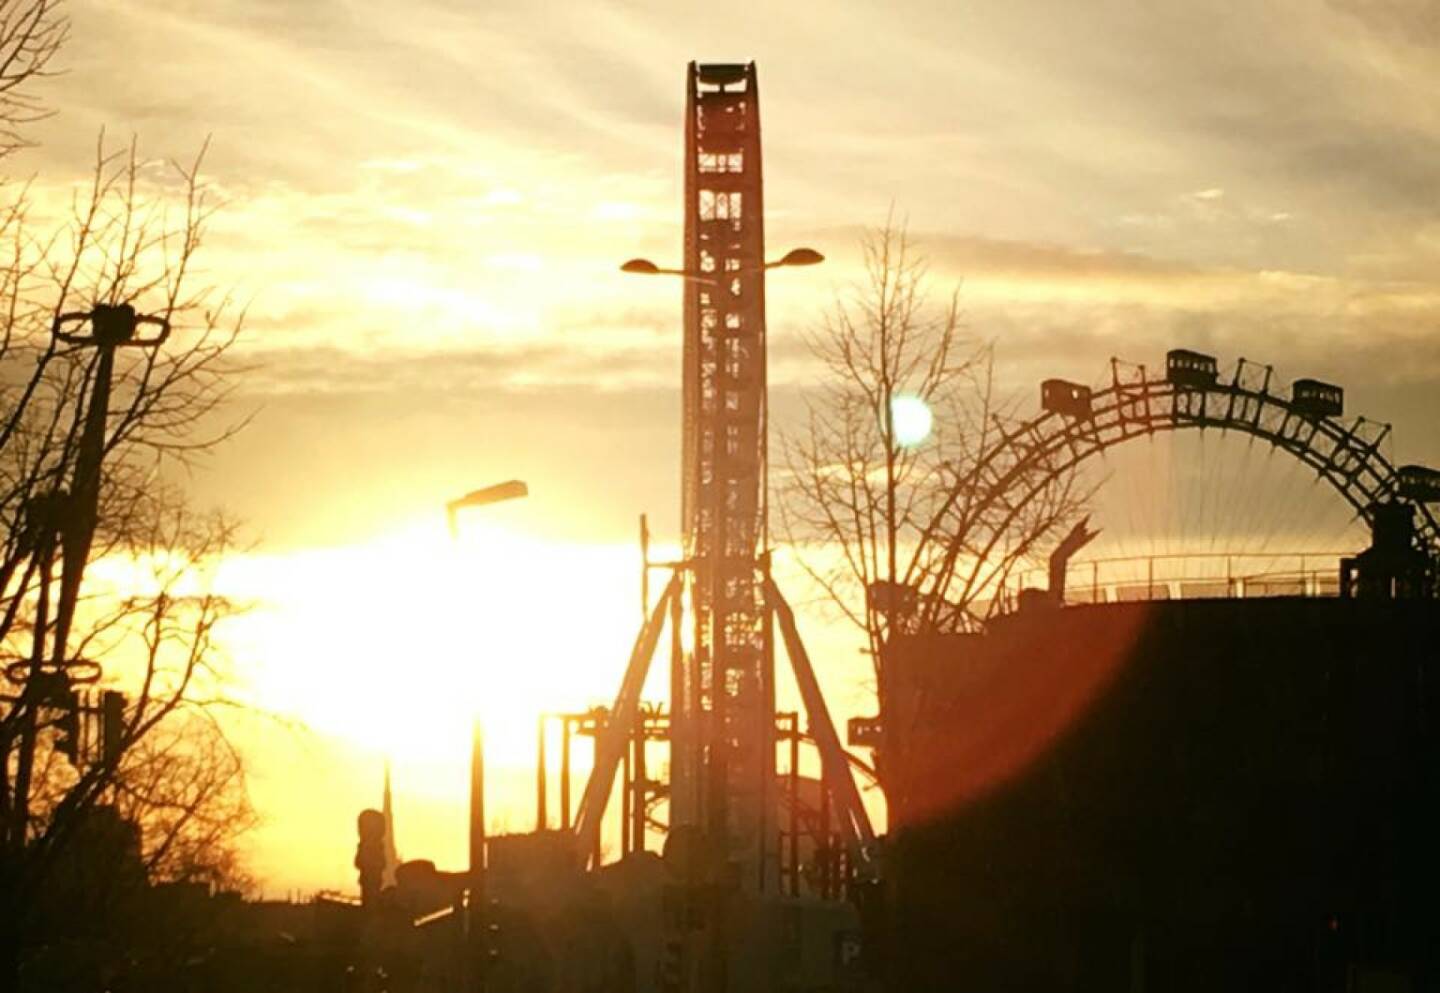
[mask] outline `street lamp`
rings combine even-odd
[[[695,282],[715,284],[720,281],[715,277],[681,269],[663,268],[648,259],[636,258],[623,263],[620,268],[622,272],[645,275],[675,275]],[[754,266],[745,267],[736,271],[740,273],[766,270],[783,267],[810,266],[824,261],[824,256],[816,250],[803,247],[789,251],[779,259]],[[726,275],[735,275],[734,271]]]
[[[473,723],[470,777],[468,848],[469,906],[467,912],[469,946],[470,990],[483,991],[487,951],[483,917],[485,848],[486,840],[484,822],[484,764],[482,727],[478,715]],[[522,480],[511,480],[470,492],[446,503],[447,519],[452,540],[458,540],[458,513],[461,509],[477,507],[528,496],[528,487]]]
[[[446,504],[447,520],[452,539],[458,538],[457,521],[458,511],[462,509],[483,506],[512,499],[522,498],[528,495],[528,487],[522,480],[512,480],[473,491]]]

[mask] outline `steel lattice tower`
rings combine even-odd
[[[689,273],[684,302],[684,392],[682,513],[693,641],[677,655],[673,673],[672,822],[699,826],[726,838],[731,858],[756,871],[749,877],[764,885],[772,784],[775,773],[773,655],[757,557],[766,535],[766,352],[763,205],[757,76],[754,64],[691,64],[688,68],[685,164],[685,270]]]

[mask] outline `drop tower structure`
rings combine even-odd
[[[683,396],[682,523],[691,637],[672,654],[672,818],[675,825],[691,825],[726,843],[729,854],[763,890],[770,856],[766,841],[774,824],[772,791],[775,777],[774,653],[761,569],[767,531],[766,484],[766,338],[762,158],[756,65],[690,63],[688,67],[685,142],[685,193]]]
[[[801,832],[829,864],[843,847],[846,878],[873,877],[876,840],[790,607],[769,574],[766,492],[767,455],[765,270],[823,261],[814,249],[795,249],[777,261],[765,262],[758,88],[755,65],[690,63],[687,68],[683,269],[668,269],[641,258],[626,262],[622,271],[683,277],[682,560],[644,565],[665,570],[671,575],[658,601],[650,601],[612,707],[565,718],[592,727],[596,756],[573,824],[576,852],[587,866],[602,863],[601,825],[617,772],[623,768],[622,854],[644,846],[650,802],[668,801],[667,845],[683,836],[679,862],[704,875],[723,865],[724,879],[691,879],[689,883],[737,885],[753,893],[801,895]],[[775,638],[782,641],[808,724],[802,736],[797,712],[785,714],[790,749],[783,825],[776,761]],[[821,823],[802,824],[797,753],[802,739],[813,744],[821,762]],[[641,695],[664,628],[671,633],[669,714],[642,705]],[[643,759],[646,738],[669,741],[669,781],[650,779]],[[698,841],[707,853],[701,859],[685,856]],[[572,827],[563,806],[562,827]],[[541,802],[536,821],[545,823]]]

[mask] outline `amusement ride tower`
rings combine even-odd
[[[675,824],[692,824],[727,840],[731,858],[763,864],[774,770],[774,660],[758,558],[766,533],[766,348],[763,195],[757,79],[755,65],[706,65],[691,62],[688,72],[685,167],[685,256],[682,527],[693,640],[672,662],[672,817]]]
[[[690,64],[687,71],[683,269],[664,269],[640,258],[621,266],[628,273],[677,275],[685,280],[683,345],[682,560],[645,567],[669,569],[672,576],[637,637],[615,703],[602,716],[572,715],[595,726],[596,757],[574,824],[578,852],[592,865],[599,865],[601,822],[621,762],[642,764],[647,722],[639,697],[664,626],[671,630],[670,705],[659,734],[668,739],[671,754],[668,784],[627,774],[625,791],[636,845],[643,848],[648,801],[668,799],[668,832],[704,838],[705,849],[738,871],[740,885],[758,893],[777,888],[782,868],[776,758],[775,635],[783,641],[809,725],[808,735],[792,728],[795,749],[803,736],[818,751],[825,791],[853,868],[868,859],[875,839],[791,611],[769,575],[766,518],[766,367],[765,270],[778,267],[815,264],[824,257],[810,249],[795,249],[774,262],[765,261],[758,91],[755,64]],[[798,892],[797,812],[792,781],[789,811],[791,892]],[[799,775],[792,756],[790,778]]]

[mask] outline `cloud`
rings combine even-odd
[[[1095,370],[1112,353],[1157,353],[1174,342],[1340,369],[1348,381],[1415,391],[1433,381],[1440,231],[1440,121],[1425,96],[1440,79],[1424,3],[1287,5],[1148,7],[1110,0],[1078,7],[1040,0],[968,9],[919,0],[884,9],[745,5],[718,11],[655,3],[530,4],[424,0],[400,7],[350,2],[139,0],[123,5],[77,0],[69,74],[49,85],[59,116],[42,127],[45,145],[28,159],[57,203],[85,168],[96,125],[139,132],[150,150],[181,155],[215,132],[207,171],[227,202],[212,228],[206,276],[252,300],[249,354],[262,362],[243,392],[288,407],[307,395],[335,410],[400,401],[440,410],[468,391],[527,398],[556,391],[609,398],[678,390],[679,285],[620,277],[617,262],[639,254],[678,262],[683,68],[690,57],[758,58],[761,69],[770,244],[814,244],[831,258],[821,270],[776,274],[768,286],[773,380],[781,390],[813,374],[798,332],[859,275],[856,235],[894,202],[930,255],[936,281],[960,280],[972,334],[998,340],[1020,383],[1045,363]],[[337,445],[364,446],[336,420]]]

